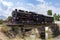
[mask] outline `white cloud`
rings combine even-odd
[[[0,7],[0,12],[2,10]]]
[[[22,2],[16,2],[16,4],[11,2],[4,1],[0,1],[3,2],[1,3],[7,6],[8,8],[9,9],[5,10],[0,9],[0,11],[3,11],[5,13],[3,15],[7,17],[12,14],[11,13],[14,9],[18,8],[16,9],[20,9],[28,11],[35,11],[37,13],[46,15],[47,14],[47,10],[51,9],[54,15],[54,13],[60,13],[60,8],[54,7],[56,6],[51,5],[52,3],[51,2],[49,3],[45,2],[45,0],[38,0],[36,1],[42,2],[44,3],[40,3],[36,5],[35,5],[31,3],[25,3],[25,4]]]
[[[12,2],[8,2],[5,0],[0,0],[0,4],[2,4],[2,5],[7,7],[7,9],[5,10],[0,7],[0,15],[2,15],[6,17],[9,17],[7,16],[11,15],[11,8],[13,5],[13,3]]]
[[[6,2],[8,1],[1,0],[1,3],[6,6],[11,7],[9,6],[13,6],[13,3],[11,2]]]
[[[58,13],[60,14],[60,8],[54,6],[54,4],[53,6],[51,2],[49,3],[48,3],[43,0],[43,3],[38,3],[40,4],[35,5],[35,11],[41,14],[47,15],[47,12],[49,9],[52,10],[53,14],[55,13],[59,14]],[[40,2],[42,0],[38,1]]]

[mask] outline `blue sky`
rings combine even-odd
[[[54,15],[54,13],[60,14],[60,0],[0,0],[0,16],[5,16],[6,17],[10,16],[12,11],[17,8],[18,9],[26,10],[29,11],[33,11],[39,14],[47,15],[47,10],[51,9]]]

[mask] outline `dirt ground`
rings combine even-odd
[[[7,37],[4,33],[1,32],[1,31],[0,29],[0,36],[0,40],[40,40],[42,39],[30,37],[26,37],[23,39],[18,35],[14,38],[11,39]],[[58,37],[49,39],[47,40],[60,40],[60,34]],[[58,22],[55,23],[59,26],[59,30],[60,28],[60,21]],[[1,26],[0,24],[0,28],[1,30],[2,24]]]
[[[40,38],[32,37],[34,36],[30,37],[25,37],[24,39],[22,38],[18,35],[14,38],[11,38],[11,39],[8,37],[2,32],[1,33],[1,29],[3,25],[0,25],[0,40],[42,40]]]
[[[0,40],[24,40],[24,39],[21,38],[17,35],[16,37],[11,39],[7,37],[4,33],[0,32]],[[25,37],[25,40],[36,40],[40,40],[42,39],[36,38],[36,39],[28,37]]]

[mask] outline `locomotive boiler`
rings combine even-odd
[[[12,23],[21,24],[39,24],[46,23],[50,23],[54,22],[54,18],[49,16],[41,15],[43,14],[38,14],[34,12],[29,11],[19,10],[15,9],[12,13],[12,17],[11,21]]]

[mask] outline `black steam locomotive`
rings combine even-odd
[[[54,18],[52,17],[47,16],[35,13],[36,12],[30,12],[22,10],[18,10],[18,12],[16,8],[12,13],[12,18],[11,22],[13,23],[22,24],[37,24],[46,23],[50,23],[54,22]]]

